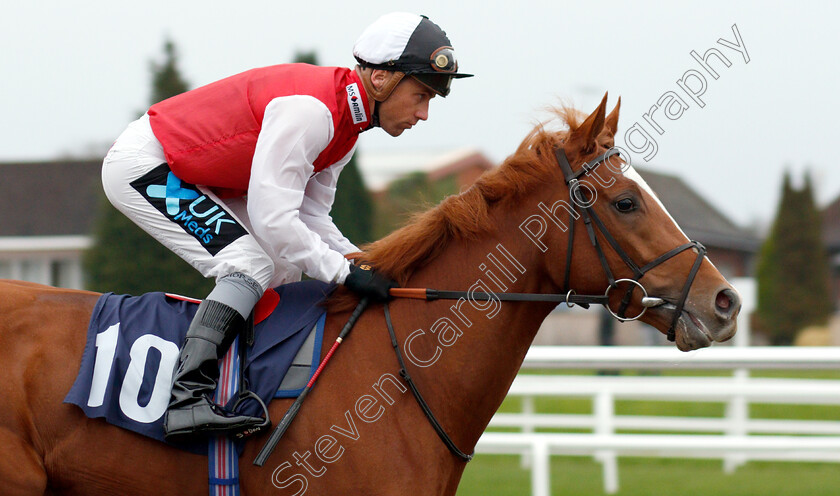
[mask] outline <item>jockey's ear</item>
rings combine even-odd
[[[389,79],[388,71],[377,69],[370,71],[370,79],[372,84],[377,91],[381,91],[383,87]]]
[[[581,153],[586,154],[593,150],[597,137],[604,128],[607,96],[606,92],[598,107],[592,114],[588,116],[580,126],[571,133],[570,142],[576,146],[580,147]]]
[[[620,97],[619,97],[615,107],[605,119],[605,124],[604,129],[607,133],[610,138],[614,137],[617,131],[621,101]]]
[[[377,102],[382,102],[387,99],[406,74],[399,71],[390,71],[382,69],[362,68],[357,66],[365,89],[369,95]]]

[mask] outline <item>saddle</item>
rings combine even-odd
[[[169,399],[172,373],[187,330],[198,305],[196,300],[156,292],[137,296],[106,294],[101,296],[92,313],[79,372],[64,402],[79,406],[89,418],[102,418],[109,423],[164,442],[163,418]],[[216,393],[231,391],[251,391],[259,400],[244,399],[236,395],[221,395],[230,400],[224,406],[256,417],[264,412],[261,403],[267,404],[275,397],[297,397],[320,362],[321,341],[327,312],[321,303],[336,286],[316,281],[303,281],[268,290],[255,308],[253,343],[246,343],[241,335],[226,358],[220,361],[222,375]],[[207,454],[208,442],[172,445],[194,453]],[[231,369],[238,361],[241,373]]]

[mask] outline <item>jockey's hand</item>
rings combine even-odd
[[[399,287],[398,282],[377,273],[369,266],[365,265],[360,266],[350,265],[350,273],[344,281],[344,285],[349,289],[362,296],[367,296],[376,301],[385,301],[390,300],[389,289]]]

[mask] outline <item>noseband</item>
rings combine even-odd
[[[639,281],[649,271],[686,250],[694,248],[697,252],[697,256],[685,282],[681,295],[675,305],[674,316],[667,334],[668,341],[675,341],[675,331],[690,289],[706,254],[706,249],[701,243],[693,240],[666,252],[640,268],[621,247],[592,208],[595,202],[581,201],[580,190],[580,178],[614,155],[618,155],[619,151],[613,148],[585,164],[579,171],[573,172],[563,148],[557,148],[555,154],[569,190],[571,211],[570,212],[568,245],[566,259],[563,291],[568,293],[570,279],[575,230],[575,219],[582,217],[590,240],[597,253],[609,284],[605,294],[607,300],[603,305],[617,319],[621,321],[635,320],[641,317],[649,307],[654,307],[666,303],[662,298],[649,297],[644,287]],[[596,228],[633,274],[633,278],[616,280],[608,263],[602,246],[595,233]],[[631,283],[623,297],[618,311],[614,311],[610,308],[608,299],[611,292],[618,288],[618,284],[623,282]],[[636,316],[626,318],[625,313],[629,305],[634,291],[638,287],[642,292],[642,311]],[[576,214],[579,207],[580,215]]]

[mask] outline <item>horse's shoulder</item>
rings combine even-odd
[[[25,281],[0,279],[0,301],[12,306],[18,307],[27,303],[50,302],[78,303],[82,304],[96,301],[101,295],[95,292],[80,290],[61,288]]]
[[[44,350],[72,349],[77,346],[80,354],[85,333],[91,314],[100,295],[93,292],[58,288],[22,281],[0,280],[0,342],[0,364],[6,357],[18,355],[30,357],[43,356]]]

